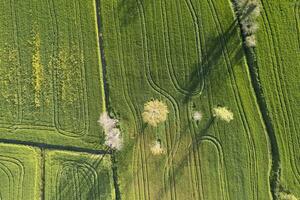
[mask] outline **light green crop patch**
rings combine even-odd
[[[80,153],[76,153],[57,151],[47,151],[45,159],[45,199],[48,200],[60,199],[67,200],[79,199],[108,200],[115,199],[114,196],[113,184],[111,166],[110,160],[108,155],[95,155]]]
[[[32,65],[34,73],[34,77],[35,93],[35,101],[36,107],[40,107],[40,94],[42,85],[43,77],[43,67],[41,64],[40,46],[41,41],[40,40],[40,35],[38,32],[34,31],[35,32],[33,40],[34,40],[34,51],[32,57]]]
[[[21,200],[25,199],[36,200],[40,199],[40,154],[39,150],[29,147],[25,147],[16,145],[0,144],[0,199],[7,200]]]
[[[103,109],[104,101],[100,52],[99,52],[95,2],[90,0],[84,2],[77,0],[70,2],[66,0],[42,1],[26,0],[8,4],[5,0],[0,0],[0,10],[1,14],[0,19],[0,138],[60,145],[74,146],[95,149],[101,148],[102,138],[97,121],[99,116]]]

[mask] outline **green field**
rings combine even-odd
[[[15,145],[4,144],[0,144],[0,199],[6,200],[12,200],[29,199],[36,200],[40,199],[40,191],[41,185],[40,180],[41,176],[40,163],[41,165],[40,156],[40,150],[35,148],[27,147],[23,147]]]
[[[101,14],[103,19],[104,47],[107,65],[107,75],[111,90],[110,94],[112,111],[117,112],[126,133],[126,148],[118,157],[120,161],[119,174],[121,194],[127,199],[270,199],[268,179],[269,164],[267,138],[251,86],[249,73],[247,68],[237,25],[234,21],[233,13],[228,2],[206,1],[201,2],[193,1],[133,1],[121,4],[116,1],[102,1]],[[155,128],[144,128],[140,116],[144,103],[152,98],[157,98],[167,103],[170,109],[169,118],[165,125]],[[212,115],[210,109],[218,104],[227,106],[234,112],[235,120],[229,124],[218,121],[211,122]],[[167,155],[158,157],[151,156],[149,146],[155,138],[155,134],[159,136],[167,150]],[[191,116],[194,110],[201,110],[204,114],[204,118],[200,124],[196,124],[191,121]],[[197,137],[200,141],[195,145],[191,144]]]
[[[83,4],[81,1],[71,1],[57,0],[53,1],[47,0],[40,1],[30,0],[23,1],[0,1],[0,61],[1,65],[0,70],[0,122],[1,138],[63,145],[87,147],[96,149],[101,147],[101,137],[98,129],[97,120],[103,107],[102,85],[99,50],[98,45],[95,8],[93,0]]]
[[[47,151],[45,158],[45,199],[63,199],[65,200],[82,199],[105,200],[114,199],[112,191],[113,184],[110,161],[108,156],[102,155],[93,155],[56,151]]]
[[[112,199],[133,200],[281,200],[284,193],[300,198],[300,66],[300,3],[295,0],[253,0],[260,8],[260,15],[255,19],[259,29],[253,32],[257,39],[255,47],[249,47],[243,27],[243,18],[236,5],[244,0],[221,1],[214,0],[0,0],[0,200],[108,200]],[[99,116],[105,111],[119,122],[113,127],[120,130],[124,143],[120,151],[111,150],[106,146],[107,130],[100,127],[98,123]],[[155,127],[143,122],[144,103],[156,99],[167,105],[169,114],[166,121]],[[233,120],[228,123],[214,116],[213,109],[222,106],[227,107],[233,114]],[[154,155],[151,148],[156,140],[164,149],[161,155]],[[192,119],[195,111],[204,115],[200,121]]]
[[[259,32],[259,45],[256,52],[257,58],[257,64],[259,67],[259,74],[269,113],[274,128],[274,132],[278,143],[280,164],[281,170],[280,183],[284,190],[289,190],[300,198],[300,122],[300,109],[299,105],[300,99],[300,46],[300,4],[296,2],[290,2],[262,1],[264,9],[260,20],[261,28]]]

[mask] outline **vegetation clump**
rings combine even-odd
[[[296,198],[293,194],[289,194],[284,192],[280,192],[278,196],[278,199],[281,200],[298,200],[298,198]]]
[[[257,0],[235,0],[235,2],[237,9],[237,13],[241,24],[242,34],[244,35],[245,39],[245,43],[247,47],[255,47],[256,45],[256,37],[255,35],[258,29],[257,18],[260,14],[260,8],[259,4]]]
[[[121,150],[121,149],[123,145],[123,141],[121,136],[121,132],[119,128],[117,128],[117,124],[118,120],[114,119],[109,116],[107,112],[103,112],[100,117],[98,121],[98,122],[104,130],[105,136],[105,145],[115,150]]]
[[[202,117],[203,119],[203,114],[199,111],[195,111],[193,114],[193,120],[196,121],[201,121]]]
[[[169,113],[167,105],[165,103],[158,100],[152,100],[150,101],[145,103],[144,107],[144,111],[142,114],[143,120],[144,122],[149,124],[152,126],[156,127],[159,123],[164,122],[167,118],[168,113]]]
[[[160,155],[164,153],[165,152],[164,148],[162,148],[160,141],[156,140],[151,147],[150,150],[153,155]]]
[[[233,114],[228,108],[219,106],[214,108],[213,109],[213,116],[221,120],[228,122],[228,123],[233,120]]]

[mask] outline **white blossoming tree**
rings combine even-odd
[[[197,122],[197,121],[201,121],[203,117],[203,114],[199,111],[195,111],[193,114],[192,119],[193,117],[193,120]]]
[[[103,112],[105,113],[102,113],[98,121],[99,125],[100,124],[104,131],[105,135],[105,145],[106,145],[112,149],[115,150],[121,150],[121,149],[123,145],[123,139],[122,139],[120,130],[117,127],[118,120],[114,119],[109,116],[107,112]]]
[[[219,106],[214,108],[213,109],[213,115],[214,117],[224,121],[228,122],[228,123],[233,120],[233,114],[228,108]]]
[[[166,104],[158,100],[153,100],[146,103],[145,103],[144,107],[144,111],[142,114],[143,120],[144,122],[149,124],[152,126],[156,127],[158,124],[163,122],[166,121],[168,113],[169,113],[168,108]]]
[[[152,144],[152,146],[150,148],[151,153],[154,155],[161,155],[161,154],[165,153],[165,151],[162,147],[160,142],[157,140]]]

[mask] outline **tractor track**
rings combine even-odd
[[[104,50],[102,32],[102,20],[100,12],[101,8],[100,4],[100,0],[95,0],[96,18],[97,28],[98,42],[101,59],[102,73],[102,81],[104,93],[104,101],[105,99],[104,106],[104,110],[108,110],[110,108],[109,105],[109,88],[107,83],[106,72],[106,62]],[[110,152],[111,154],[112,169],[113,177],[113,181],[115,192],[115,198],[116,200],[120,200],[121,199],[121,195],[119,186],[118,175],[118,171],[116,158],[113,152]]]
[[[232,2],[237,20],[240,27],[240,31],[243,42],[243,48],[245,53],[247,65],[249,70],[250,74],[251,83],[255,93],[255,97],[258,105],[267,134],[268,138],[270,151],[271,161],[271,167],[269,177],[270,191],[273,199],[276,200],[278,199],[278,195],[280,176],[281,169],[280,164],[280,157],[278,144],[275,133],[271,118],[269,115],[267,104],[265,99],[263,89],[261,86],[261,82],[258,71],[259,69],[256,58],[256,54],[255,47],[250,48],[245,45],[245,40],[246,38],[242,31],[242,27],[236,4],[234,0]]]

